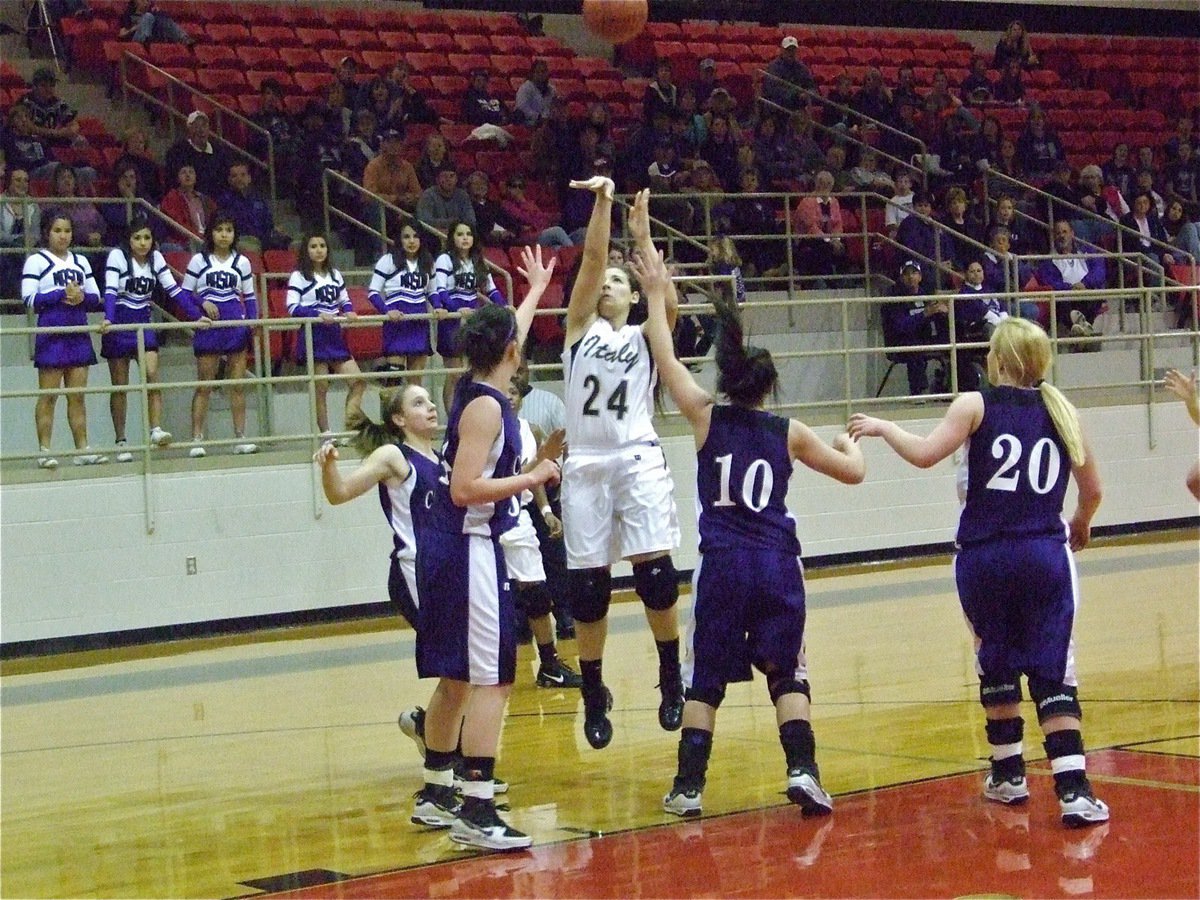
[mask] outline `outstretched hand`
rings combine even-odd
[[[628,229],[636,247],[650,240],[650,228],[649,203],[650,193],[649,189],[642,189],[636,194],[628,216]]]
[[[610,201],[614,198],[615,190],[615,184],[612,179],[605,176],[595,175],[588,179],[582,180],[571,180],[568,186],[578,189],[589,190]]]
[[[638,253],[632,254],[627,263],[628,267],[635,275],[643,291],[648,295],[653,291],[659,291],[664,296],[670,281],[670,272],[665,262],[662,251],[657,251],[649,256]]]
[[[1164,387],[1180,399],[1186,401],[1196,397],[1197,389],[1197,375],[1194,370],[1188,378],[1178,371],[1171,368],[1165,375],[1163,382]]]
[[[850,417],[847,428],[848,435],[851,440],[857,441],[862,437],[883,437],[884,429],[890,424],[887,420],[871,417],[857,412]]]
[[[530,290],[543,289],[550,283],[557,264],[557,257],[551,257],[548,265],[543,264],[542,249],[539,244],[532,248],[527,246],[522,249],[521,256],[521,263],[516,270],[527,280]]]
[[[565,445],[565,428],[558,428],[552,432],[546,438],[539,447],[537,456],[539,460],[557,460],[562,456]]]
[[[333,441],[325,441],[312,458],[320,466],[324,466],[329,463],[336,461],[339,457],[338,449]]]

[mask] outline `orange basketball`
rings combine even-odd
[[[643,30],[648,18],[648,0],[583,0],[583,18],[588,29],[596,35],[614,44],[624,43],[636,37]]]

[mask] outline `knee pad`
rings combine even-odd
[[[715,709],[719,708],[725,697],[725,689],[698,689],[694,687],[689,687],[685,693],[685,700],[703,703]]]
[[[1023,698],[1020,676],[1016,673],[991,676],[982,676],[980,684],[980,703],[986,708],[1021,702]],[[1031,678],[1030,685],[1031,692],[1033,683]]]
[[[520,603],[526,616],[531,619],[536,619],[548,615],[552,608],[552,601],[548,590],[544,582],[538,582],[517,589],[517,595]]]
[[[633,573],[636,593],[648,609],[659,611],[667,610],[674,606],[678,598],[678,575],[669,555],[634,564]]]
[[[1034,676],[1029,678],[1029,692],[1036,705],[1039,722],[1057,716],[1071,716],[1082,719],[1082,712],[1077,697],[1077,687]]]
[[[778,702],[785,695],[793,693],[800,693],[811,700],[810,683],[806,680],[797,680],[790,674],[774,674],[767,677],[767,684],[770,698],[773,704]]]
[[[601,620],[607,615],[611,597],[611,571],[606,567],[567,571],[567,585],[573,617],[579,622],[590,624]]]

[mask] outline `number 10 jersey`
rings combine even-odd
[[[627,325],[615,330],[607,320],[598,317],[578,343],[564,350],[563,361],[566,378],[565,393],[567,442],[571,452],[604,452],[640,443],[655,443],[658,439],[652,422],[653,391],[656,375],[649,349],[640,326]]]

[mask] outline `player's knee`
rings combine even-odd
[[[980,683],[980,703],[986,708],[1018,703],[1023,699],[1020,676],[1016,673],[993,676],[983,676]]]
[[[811,689],[808,681],[795,679],[792,674],[774,673],[767,677],[767,684],[770,698],[773,704],[777,704],[783,697],[789,694],[802,694],[811,701]]]
[[[1060,682],[1034,676],[1029,678],[1029,691],[1036,707],[1039,723],[1058,716],[1082,718],[1082,712],[1077,697],[1077,688]]]
[[[633,564],[633,574],[636,593],[648,609],[659,611],[670,609],[678,601],[678,576],[670,556],[664,556]]]
[[[725,687],[698,687],[694,685],[685,691],[685,700],[703,703],[715,709],[719,708],[725,697]]]
[[[552,607],[552,600],[549,591],[544,581],[523,586],[518,592],[525,615],[531,619],[537,619],[550,614]]]
[[[598,622],[607,615],[611,596],[611,572],[606,566],[586,569],[568,570],[567,575],[568,592],[571,599],[572,612],[576,621],[586,624]]]

